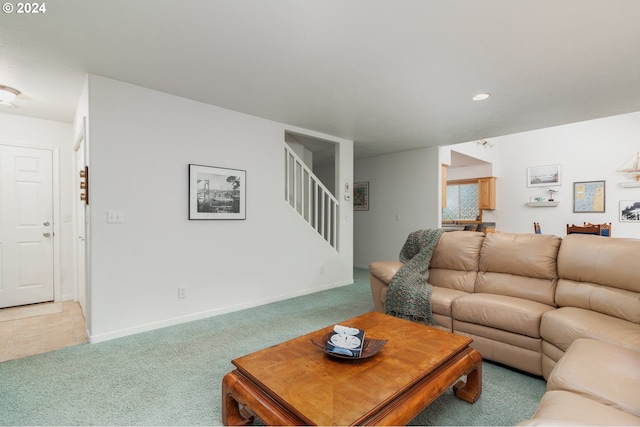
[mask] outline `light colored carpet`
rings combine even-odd
[[[355,284],[284,301],[101,343],[80,345],[25,358],[0,363],[0,425],[221,425],[221,379],[234,366],[229,362],[234,358],[372,310],[373,306],[366,270],[355,269]],[[472,405],[455,398],[450,390],[412,421],[414,425],[513,425],[532,416],[545,390],[545,381],[486,362],[483,366],[483,393],[479,401]]]

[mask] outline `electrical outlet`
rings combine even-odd
[[[122,211],[116,210],[108,210],[107,215],[107,223],[122,223],[124,222],[123,213]]]
[[[178,298],[182,299],[185,298],[186,298],[186,286],[180,286],[178,289]]]

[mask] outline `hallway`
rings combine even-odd
[[[45,352],[65,347],[89,342],[86,333],[85,320],[80,306],[77,302],[69,301],[70,302],[44,303],[10,308],[0,309],[0,362]]]

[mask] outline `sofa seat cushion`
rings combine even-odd
[[[502,295],[475,293],[456,299],[453,303],[453,316],[455,320],[487,326],[535,338],[540,338],[540,321],[543,314],[550,310],[554,310],[554,307],[534,301]]]
[[[571,392],[557,390],[546,392],[542,398],[532,420],[518,424],[531,426],[536,425],[592,425],[596,426],[613,425],[640,425],[640,418],[634,416],[628,413]]]
[[[614,317],[584,309],[573,307],[563,307],[555,310],[546,312],[542,317],[540,332],[544,340],[564,351],[578,338],[591,338],[620,345],[640,352],[640,325],[636,324]]]
[[[433,286],[431,301],[433,313],[449,317],[452,317],[452,303],[458,298],[465,296],[470,294],[465,292],[446,288],[441,288]],[[386,302],[388,287],[384,287],[380,292],[381,300],[383,304]]]
[[[433,313],[452,317],[452,310],[453,302],[459,298],[469,295],[467,292],[451,289],[438,287],[434,286],[433,288],[431,300],[432,308]]]
[[[479,351],[483,359],[501,363],[534,375],[542,376],[541,361],[541,349],[542,339],[529,337],[524,335],[477,324],[464,322],[454,319],[452,327],[454,333],[459,335],[466,336],[472,339],[471,347]]]
[[[618,345],[591,339],[576,339],[552,371],[547,383],[547,390],[562,390],[571,392],[627,412],[640,418],[640,399],[637,394],[640,383],[640,352],[624,348]]]
[[[464,322],[454,318],[454,323],[453,328],[455,333],[460,333],[469,336],[485,338],[493,342],[504,343],[516,347],[522,348],[538,354],[542,353],[542,339],[538,338],[533,338],[519,333],[515,333],[504,330],[475,323]],[[495,360],[495,357],[487,357],[491,360]],[[492,354],[492,352],[486,354]]]

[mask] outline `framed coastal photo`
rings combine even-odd
[[[640,200],[630,200],[625,201],[619,201],[619,210],[620,216],[619,218],[621,222],[629,222],[640,223]]]
[[[241,219],[246,219],[246,171],[234,169],[189,164],[189,220]]]
[[[527,168],[527,187],[557,186],[561,185],[561,180],[562,176],[561,171],[561,165],[557,164],[556,165],[538,166]]]
[[[605,213],[605,181],[587,181],[585,182],[574,182],[574,189],[573,212],[576,213]]]
[[[354,192],[353,197],[353,209],[357,211],[369,211],[369,182],[355,182],[353,189]]]

